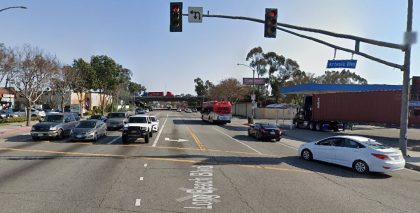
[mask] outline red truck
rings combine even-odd
[[[147,92],[147,96],[164,96],[164,92]]]
[[[338,131],[345,128],[346,124],[357,123],[368,123],[394,125],[399,125],[400,121],[401,107],[401,91],[370,91],[368,92],[347,92],[333,93],[315,94],[305,97],[304,107],[299,110],[293,120],[293,124],[298,128],[307,128],[319,131],[323,129]],[[410,108],[409,125],[420,125],[420,109]]]

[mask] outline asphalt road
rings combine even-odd
[[[160,131],[155,133],[147,145],[140,139],[127,145],[122,145],[120,131],[109,132],[109,136],[94,143],[71,142],[67,139],[60,141],[42,141],[32,142],[28,134],[20,134],[0,139],[0,212],[242,212],[415,212],[420,212],[420,173],[408,170],[385,174],[358,175],[348,168],[317,162],[307,162],[298,158],[293,147],[285,145],[284,141],[293,139],[284,138],[279,142],[258,142],[246,136],[246,127],[241,125],[231,125],[219,126],[203,123],[199,118],[199,113],[184,113],[164,111],[150,113],[157,115],[160,120]],[[312,139],[311,131],[302,132],[293,132],[295,141],[300,134],[305,135],[303,140]]]

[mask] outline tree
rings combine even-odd
[[[246,87],[240,83],[237,79],[231,78],[223,80],[217,85],[216,85],[210,89],[209,94],[210,98],[213,100],[221,100],[230,101],[231,103],[235,103],[239,101],[240,100],[244,99],[245,96],[249,94],[249,87]]]
[[[105,113],[105,109],[109,102],[109,98],[114,90],[115,90],[119,82],[120,78],[119,68],[120,68],[117,64],[113,59],[109,57],[104,55],[98,56],[92,56],[91,59],[90,66],[91,66],[96,78],[92,88],[99,91],[100,95],[100,107],[103,115]]]
[[[197,96],[208,96],[209,90],[210,88],[214,86],[213,83],[211,83],[208,79],[206,82],[202,82],[204,81],[200,78],[198,76],[194,81],[196,85],[195,86],[195,90],[197,94]]]
[[[83,115],[83,104],[85,100],[84,93],[85,95],[88,91],[94,87],[96,76],[92,68],[89,63],[80,58],[78,59],[73,61],[72,69],[68,69],[67,72],[67,76],[69,80],[70,84],[69,85],[71,90],[77,94],[79,105],[80,110],[80,114]]]
[[[18,66],[14,74],[14,77],[16,81],[15,86],[17,91],[26,101],[26,108],[27,120],[26,125],[29,126],[30,124],[31,109],[33,104],[43,95],[47,88],[50,84],[50,80],[52,76],[56,73],[59,68],[59,64],[56,58],[50,55],[44,53],[38,49],[30,46],[24,46],[23,48],[16,51],[17,53],[15,56],[17,59]]]
[[[6,80],[5,87],[9,87],[9,80],[11,80],[13,75],[13,72],[16,71],[16,60],[15,55],[12,49],[11,48],[7,48],[2,44],[0,44],[0,82],[1,84],[6,77]]]
[[[250,61],[249,64],[249,66],[253,68],[257,73],[258,77],[262,76],[267,73],[267,71],[266,67],[267,63],[264,57],[264,55],[263,51],[261,47],[256,47],[252,49],[249,52],[246,57],[246,61]]]
[[[367,80],[353,72],[351,72],[348,70],[342,70],[341,72],[337,71],[325,71],[324,75],[318,77],[318,82],[324,84],[367,84]]]
[[[55,95],[60,96],[60,107],[63,112],[64,112],[64,101],[66,93],[68,93],[71,89],[72,75],[74,71],[73,72],[73,67],[67,65],[58,69],[56,73],[53,76],[50,81],[51,86],[51,90],[53,91]]]

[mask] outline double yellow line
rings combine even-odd
[[[189,126],[188,129],[188,130],[192,136],[197,146],[200,151],[206,151],[206,147],[203,145],[199,139],[195,134]]]

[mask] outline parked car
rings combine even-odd
[[[98,115],[100,114],[96,115],[92,115],[87,119],[90,120],[100,120],[104,122],[105,122],[107,121],[107,117],[102,115]]]
[[[97,141],[98,138],[102,137],[107,135],[106,125],[103,121],[99,120],[82,120],[84,121],[80,121],[78,125],[73,129],[72,134],[72,140],[88,140]]]
[[[188,108],[184,111],[187,113],[192,113],[192,110],[189,108]]]
[[[197,108],[193,108],[192,111],[193,112],[197,112]]]
[[[369,138],[358,136],[340,135],[342,136],[335,136],[313,142],[302,144],[298,150],[298,154],[305,160],[310,160],[314,159],[340,165],[354,169],[357,173],[380,172],[386,172],[400,170],[405,167],[405,161],[400,150],[389,147]]]
[[[129,116],[130,115],[126,112],[114,112],[108,114],[106,123],[107,125],[107,130],[120,129],[124,126],[124,122],[126,122]]]
[[[178,107],[177,112],[182,112],[182,110],[183,109],[179,108]]]
[[[43,118],[47,115],[46,114],[43,110],[40,110],[32,108],[31,111],[31,116],[34,117],[39,117]]]
[[[145,143],[149,143],[149,138],[153,136],[152,126],[151,121],[149,116],[145,115],[135,115],[129,117],[128,122],[125,123],[122,134],[122,140],[123,144],[127,144],[128,143],[130,138],[144,138],[145,142]]]
[[[0,113],[0,119],[5,119],[9,117],[9,115],[5,110],[1,110]]]
[[[70,113],[58,113],[56,114],[50,114],[46,115],[44,119],[43,119],[38,123],[32,126],[31,135],[33,140],[37,140],[41,138],[54,138],[61,139],[65,137],[65,136],[69,136],[74,128],[78,123],[74,117],[74,115]]]
[[[135,114],[146,114],[146,111],[145,110],[141,108],[137,108],[135,111]]]
[[[152,126],[152,130],[153,132],[157,132],[159,128],[159,121],[156,116],[149,116],[151,121]]]
[[[263,139],[262,140],[266,139],[271,140],[275,139],[276,141],[280,141],[282,135],[282,131],[274,124],[266,123],[255,123],[248,128],[248,136],[252,136],[259,140]]]

